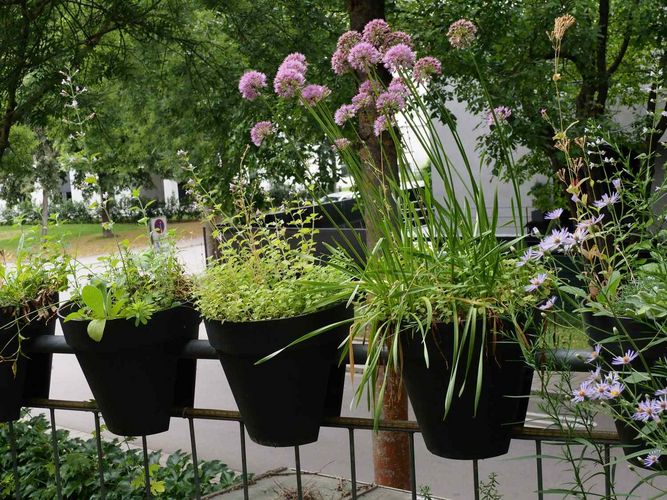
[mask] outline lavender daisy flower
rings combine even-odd
[[[341,151],[348,148],[351,144],[351,142],[349,139],[342,137],[344,138],[338,138],[334,140],[334,144],[333,147],[338,150]]]
[[[573,397],[572,397],[571,401],[577,403],[585,401],[585,399],[591,395],[591,390],[589,381],[584,381],[579,388],[575,389],[572,393]]]
[[[565,247],[572,245],[572,239],[571,235],[568,231],[564,228],[559,230],[558,229],[554,229],[551,234],[546,237],[540,242],[539,247],[543,252],[551,252],[556,250],[562,246]]]
[[[274,90],[277,95],[284,98],[290,98],[294,96],[298,90],[302,88],[305,83],[305,78],[303,73],[291,68],[279,68],[279,69],[274,80]]]
[[[589,374],[588,381],[591,383],[599,381],[602,379],[601,374],[601,368],[599,365],[595,370],[590,372]]]
[[[604,214],[601,214],[596,217],[591,217],[593,218],[583,220],[578,223],[577,227],[585,228],[589,228],[592,226],[599,224],[604,218]]]
[[[388,70],[395,71],[402,69],[409,69],[414,66],[416,58],[414,51],[408,46],[404,44],[398,44],[388,49],[382,60],[385,66]]]
[[[413,71],[413,77],[417,83],[425,83],[429,81],[433,75],[440,75],[442,71],[441,62],[437,59],[430,56],[426,56],[416,61]]]
[[[387,130],[389,126],[389,122],[386,116],[382,115],[377,117],[374,124],[374,134],[379,137],[383,131]]]
[[[654,452],[649,454],[643,459],[643,463],[645,467],[651,467],[657,463],[658,463],[661,456],[661,454],[657,452]]]
[[[385,114],[394,114],[405,108],[405,100],[400,93],[387,91],[378,96],[376,102],[376,108],[378,112]]]
[[[543,304],[539,306],[539,309],[543,311],[549,310],[553,308],[557,300],[557,296],[553,296],[549,299]]]
[[[667,411],[667,396],[663,396],[655,400],[656,403],[659,409],[660,413],[666,413]]]
[[[238,87],[240,92],[244,99],[251,101],[259,97],[261,89],[267,87],[267,78],[265,74],[257,71],[248,71],[240,78]]]
[[[589,355],[586,361],[589,363],[592,363],[596,361],[600,355],[601,348],[601,344],[597,344],[594,349]]]
[[[615,356],[612,361],[612,364],[617,365],[627,365],[631,363],[639,354],[629,349],[623,356]]]
[[[356,112],[355,106],[351,104],[344,104],[337,109],[334,115],[334,120],[337,125],[342,126],[346,121],[355,116]]]
[[[615,382],[609,386],[608,392],[607,397],[608,395],[608,399],[614,399],[619,397],[625,388],[623,384],[619,382]]]
[[[477,31],[477,27],[470,21],[466,19],[460,19],[451,24],[448,30],[447,35],[450,43],[454,48],[461,49],[469,48],[475,40]]]
[[[581,244],[588,239],[589,233],[588,229],[578,226],[577,226],[571,236],[572,243],[576,245],[580,245]]]
[[[594,202],[593,206],[600,209],[616,203],[620,200],[620,196],[617,192],[613,192],[611,196],[606,193],[602,195],[601,199]]]
[[[537,261],[543,256],[543,252],[529,248],[524,253],[524,254],[516,264],[517,267],[521,267],[525,265],[530,261]]]
[[[647,422],[650,420],[659,420],[660,409],[654,400],[649,400],[648,398],[643,402],[639,402],[636,411],[631,418],[638,421]]]
[[[310,106],[315,106],[319,102],[331,94],[331,90],[327,87],[321,85],[311,84],[304,87],[301,92],[301,98],[302,104],[306,104]]]
[[[488,113],[486,120],[488,125],[500,124],[507,121],[512,115],[512,111],[508,107],[504,106],[500,106],[493,109],[493,111]]]
[[[529,282],[530,284],[524,287],[526,292],[531,292],[537,290],[545,281],[547,277],[547,273],[539,273],[538,275],[530,279]]]
[[[379,48],[385,43],[387,37],[391,32],[391,28],[385,20],[381,19],[374,19],[367,23],[364,28],[362,37],[363,41],[373,45]]]
[[[560,218],[563,212],[563,208],[558,208],[554,210],[546,213],[544,217],[547,220],[555,220]]]
[[[250,132],[251,139],[254,144],[258,147],[260,147],[264,139],[269,136],[273,135],[274,129],[272,122],[268,121],[260,121],[255,124],[252,128]]]
[[[360,42],[351,49],[348,56],[348,62],[353,69],[360,71],[365,71],[370,67],[380,62],[381,56],[378,50],[372,45],[366,42]]]
[[[665,389],[662,389],[655,391],[655,395],[658,396],[667,396],[667,388],[663,388]]]
[[[604,382],[600,382],[595,384],[592,389],[590,398],[593,400],[604,400],[609,399],[609,392],[610,388],[609,384]]]
[[[613,181],[612,179],[612,184],[618,193],[619,192],[620,192],[622,187],[622,183],[621,179],[614,179]]]

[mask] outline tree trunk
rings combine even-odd
[[[41,215],[41,235],[46,237],[48,230],[49,208],[48,190],[46,186],[42,186],[42,192]]]
[[[402,489],[410,489],[410,463],[408,435],[404,433],[388,432],[379,432],[374,435],[373,444],[375,475],[375,483],[382,485]],[[359,114],[359,134],[365,146],[365,150],[360,154],[365,160],[364,180],[371,186],[382,189],[387,186],[387,179],[398,179],[398,173],[395,148],[389,134],[385,133],[381,144],[372,129],[377,114],[373,111],[365,111]],[[392,372],[388,375],[387,389],[382,405],[382,418],[394,420],[407,420],[408,412],[408,402],[406,393],[399,374]],[[385,17],[385,0],[348,0],[347,4],[351,30],[362,31],[364,26],[371,20]],[[379,237],[375,222],[383,216],[377,212],[380,207],[364,205],[364,220],[367,231],[367,244],[370,248],[374,247]],[[383,68],[378,68],[382,76],[388,83],[390,76]],[[379,372],[378,379],[382,380],[384,373],[382,367]],[[357,74],[362,81],[367,75]]]
[[[113,237],[113,232],[109,225],[111,221],[109,213],[109,202],[104,202],[104,200],[106,193],[103,193],[102,196],[103,201],[101,205],[100,214],[102,224],[103,238],[109,238]]]

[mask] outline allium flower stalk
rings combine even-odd
[[[450,43],[454,48],[461,49],[469,48],[474,42],[476,38],[477,28],[474,23],[466,19],[459,19],[450,25],[447,34]]]
[[[381,56],[378,50],[372,45],[366,42],[360,42],[351,49],[347,58],[348,62],[353,69],[366,72],[372,66],[380,62]]]
[[[414,78],[417,83],[427,83],[433,75],[441,75],[442,70],[440,61],[434,57],[426,56],[417,60],[414,66],[413,75]]]
[[[254,70],[245,72],[239,81],[238,87],[240,92],[244,99],[251,101],[259,97],[262,88],[267,87],[267,78],[265,74]]]
[[[254,144],[258,147],[260,147],[265,138],[274,134],[274,127],[271,121],[260,121],[253,126],[250,132],[251,139]]]
[[[382,59],[385,67],[390,71],[409,70],[413,68],[416,58],[414,51],[408,46],[404,44],[398,44],[387,50]]]

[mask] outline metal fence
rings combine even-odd
[[[604,446],[605,459],[604,472],[606,498],[611,496],[612,474],[610,463],[611,447],[619,444],[617,433],[600,431],[573,431],[566,433],[556,430],[525,427],[516,427],[511,430],[513,439],[534,441],[535,450],[536,483],[537,499],[544,497],[542,443],[576,443],[577,437]],[[26,401],[24,406],[48,410],[51,426],[51,441],[56,481],[57,499],[62,499],[61,461],[56,433],[57,427],[55,411],[60,410],[90,412],[94,420],[97,449],[97,471],[101,496],[104,497],[105,479],[105,467],[103,455],[99,409],[91,402],[31,398]],[[241,415],[236,411],[186,407],[173,409],[173,417],[188,419],[191,451],[194,470],[198,471],[198,459],[195,435],[195,420],[233,421],[238,423],[240,439],[241,477],[243,485],[244,498],[249,498],[249,487],[246,451],[246,433]],[[322,426],[346,430],[349,443],[349,479],[351,486],[351,499],[357,499],[357,472],[355,454],[355,431],[372,431],[375,427],[372,419],[362,418],[339,417],[325,419]],[[410,453],[411,493],[413,500],[418,498],[414,437],[420,431],[416,421],[385,421],[380,422],[377,430],[407,433]],[[71,353],[62,336],[35,338],[28,349],[34,353]],[[188,343],[182,353],[182,357],[192,359],[217,359],[216,353],[205,340],[193,340]],[[13,423],[8,423],[10,446],[14,466],[15,498],[21,499],[21,478],[18,472],[18,455],[21,451],[17,447]],[[583,371],[588,368],[582,361],[582,353],[567,351],[557,351],[549,354],[576,371]],[[144,466],[145,498],[151,498],[151,487],[149,469],[149,454],[146,437],[142,436]],[[302,472],[298,445],[294,450],[297,490],[298,499],[303,498]],[[471,486],[475,500],[480,499],[478,460],[471,460],[473,482]],[[202,498],[199,477],[195,472],[193,489],[195,498]],[[363,356],[363,347],[357,346],[359,356]]]

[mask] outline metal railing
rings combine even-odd
[[[576,444],[576,439],[581,438],[604,446],[604,473],[606,498],[610,497],[612,478],[610,463],[611,447],[620,444],[616,432],[594,431],[572,431],[565,433],[557,430],[526,427],[516,427],[511,430],[512,439],[534,441],[535,449],[536,483],[537,499],[542,500],[544,496],[542,443],[565,443]],[[417,422],[382,420],[376,428],[372,419],[364,418],[338,417],[324,419],[322,426],[346,430],[349,443],[349,479],[351,486],[351,499],[357,499],[357,474],[355,446],[355,432],[377,430],[404,433],[408,435],[410,458],[411,497],[418,499],[417,472],[415,464],[415,434],[420,432]],[[31,398],[24,402],[26,407],[48,410],[51,427],[51,441],[55,473],[57,498],[63,499],[63,488],[60,468],[61,462],[58,446],[55,410],[91,412],[94,420],[97,455],[97,471],[101,497],[105,497],[105,468],[101,436],[100,411],[93,402]],[[242,417],[238,411],[202,408],[182,407],[173,409],[172,416],[188,419],[191,453],[194,470],[194,498],[200,499],[202,495],[199,481],[197,448],[195,436],[195,420],[233,421],[238,423],[240,440],[241,476],[244,498],[249,499],[249,480],[246,450],[246,433]],[[73,353],[61,336],[34,338],[26,349],[33,353]],[[187,343],[181,354],[183,358],[196,359],[218,359],[215,350],[205,340],[192,340]],[[558,350],[542,357],[554,359],[575,371],[587,371],[582,352]],[[15,498],[21,499],[21,479],[18,468],[18,451],[14,426],[10,421],[8,427],[15,485]],[[151,498],[151,483],[149,471],[149,453],[146,437],[142,437],[145,496]],[[294,451],[296,482],[298,499],[303,498],[302,473],[299,446]],[[480,486],[478,460],[472,460],[473,491],[475,500],[480,499]],[[364,346],[355,346],[356,355],[364,357]]]

